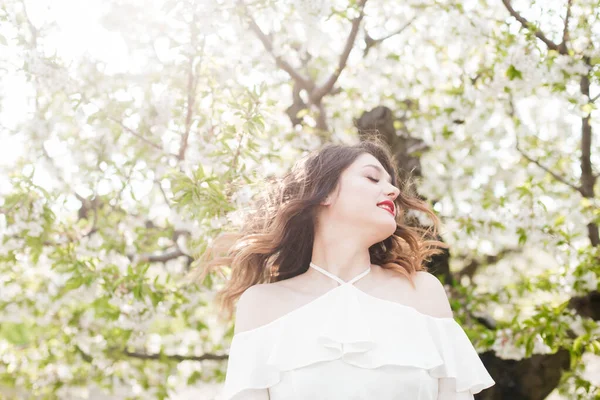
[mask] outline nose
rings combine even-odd
[[[392,195],[391,196],[391,200],[393,201],[398,197],[400,190],[396,187],[395,186],[390,184],[390,188],[388,191],[388,196]]]

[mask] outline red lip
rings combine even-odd
[[[390,207],[392,211],[390,213],[395,216],[395,206],[393,202],[389,200],[385,200],[377,204],[377,206],[382,205],[387,205]]]

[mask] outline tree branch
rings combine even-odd
[[[252,17],[243,0],[239,0],[238,3],[243,10],[244,14],[248,21],[250,29],[255,33],[267,51],[275,60],[277,66],[288,74],[294,82],[297,90],[305,90],[308,94],[310,104],[315,105],[318,109],[319,114],[317,117],[317,129],[327,131],[326,115],[324,107],[321,102],[324,96],[333,92],[333,88],[345,66],[356,39],[361,22],[364,17],[364,7],[367,0],[359,0],[358,5],[359,11],[359,15],[352,21],[352,25],[343,50],[339,58],[337,68],[326,80],[322,86],[317,87],[313,81],[304,77],[284,59],[276,54],[273,48],[273,44],[271,38],[265,34]],[[295,123],[297,112],[292,106],[288,111],[292,116],[292,123]]]
[[[569,182],[563,177],[559,175],[545,166],[541,164],[540,160],[535,160],[523,151],[519,146],[518,137],[517,140],[516,149],[529,161],[536,164],[542,169],[553,176],[556,180],[570,187],[578,192],[583,194],[582,192],[582,188],[573,184]]]
[[[561,176],[556,173],[552,171],[547,167],[541,164],[540,160],[536,160],[531,157],[522,150],[519,145],[519,138],[516,133],[516,149],[529,161],[536,164],[542,169],[553,176],[556,180],[566,185],[575,190],[583,195],[583,188],[571,183]],[[512,119],[518,119],[511,96],[509,100],[509,110],[508,112]]]
[[[112,121],[117,123],[118,124],[124,129],[147,144],[153,147],[162,151],[164,150],[161,146],[151,141],[144,137],[143,136],[132,129],[128,127],[122,122],[109,116],[107,118]]]
[[[568,51],[567,47],[567,43],[569,39],[569,33],[568,26],[571,15],[571,12],[572,0],[568,0],[566,13],[564,21],[564,26],[562,38],[562,42],[560,43],[559,47],[561,50],[561,54],[566,54]]]
[[[61,168],[57,165],[55,161],[48,152],[46,148],[45,147],[43,142],[40,143],[40,148],[42,151],[43,156],[47,159],[55,174],[54,176],[67,187],[70,187],[69,183],[67,182],[62,173]],[[43,114],[38,111],[36,111],[37,114],[41,116]]]
[[[229,355],[220,355],[212,354],[208,353],[201,356],[186,356],[180,355],[158,354],[150,354],[135,352],[124,350],[123,353],[127,356],[139,359],[148,360],[160,360],[164,358],[171,360],[178,361],[178,362],[187,360],[194,361],[217,360],[224,360],[228,359]]]
[[[194,259],[185,253],[177,246],[176,250],[157,255],[147,254],[140,255],[139,261],[160,262],[164,263],[170,260],[175,259],[179,257],[184,256],[189,259],[187,260],[189,261]]]
[[[178,230],[174,230],[172,238],[173,242],[177,242],[178,238],[181,236],[186,236],[190,237],[191,236],[191,232],[186,230],[180,229]]]
[[[122,195],[125,189],[131,180],[131,178],[135,170],[135,168],[137,164],[137,162],[133,162],[135,163],[132,163],[131,167],[127,175],[126,176],[126,180],[122,187],[119,191],[115,199],[115,203],[120,203]]]
[[[158,186],[161,192],[166,205],[171,209],[171,204],[165,191],[159,179],[154,179],[154,183]]]
[[[246,131],[242,131],[239,138],[237,145],[236,151],[232,161],[231,168],[234,172],[237,168],[237,164],[238,164],[241,152],[241,148],[242,142]]]
[[[314,86],[314,82],[310,81],[309,79],[305,78],[297,71],[284,59],[276,54],[273,48],[272,41],[262,30],[251,15],[244,2],[240,0],[239,3],[248,21],[250,29],[252,30],[259,39],[267,51],[274,59],[278,67],[283,70],[299,85],[304,89],[310,92]]]
[[[533,32],[537,38],[544,42],[550,50],[554,50],[558,51],[562,54],[566,54],[566,50],[561,49],[558,45],[548,38],[546,36],[542,31],[538,29],[534,29],[534,27],[528,20],[523,17],[516,11],[514,9],[511,4],[511,0],[502,0],[502,2],[511,15],[526,29]]]
[[[188,360],[190,361],[221,360],[227,360],[230,356],[226,354],[222,355],[207,353],[200,356],[189,356],[174,354],[151,354],[133,351],[130,351],[116,347],[111,347],[106,350],[110,353],[120,353],[126,356],[144,360],[157,360],[166,359],[180,362]],[[86,362],[90,362],[93,360],[92,356],[76,345],[75,347],[78,352]]]
[[[303,117],[299,117],[298,114],[302,111],[308,108],[307,104],[305,103],[300,95],[301,89],[295,81],[292,88],[292,104],[286,109],[286,113],[290,119],[292,126],[301,125],[303,121]]]
[[[517,254],[522,253],[523,250],[519,248],[502,248],[497,254],[491,255],[484,255],[481,259],[473,258],[458,272],[455,275],[456,281],[461,282],[462,277],[466,276],[472,279],[475,275],[480,267],[486,267],[493,264],[497,263],[506,257],[512,254]]]
[[[316,89],[310,94],[311,102],[315,104],[318,104],[324,96],[330,92],[346,65],[350,53],[353,47],[359,28],[361,22],[364,17],[364,8],[367,0],[361,0],[358,2],[359,12],[359,16],[354,19],[342,53],[339,59],[337,68],[330,76],[324,84]]]
[[[378,39],[374,39],[365,31],[365,43],[366,47],[363,53],[363,57],[366,57],[368,53],[371,48],[396,35],[400,34],[410,26],[417,19],[414,17],[399,29],[383,37]]]
[[[324,106],[322,102],[319,102],[317,106],[318,112],[318,113],[316,121],[316,128],[322,131],[327,131],[328,129],[326,114],[326,111]]]
[[[581,192],[584,197],[593,199],[595,196],[595,190],[596,178],[594,174],[591,156],[592,151],[593,129],[591,123],[591,114],[588,113],[582,117],[581,134]],[[592,68],[591,60],[590,56],[584,56],[583,59],[587,67],[587,73],[581,75],[580,82],[580,88],[581,94],[589,98],[591,82],[590,75]],[[600,234],[597,223],[592,221],[587,224],[589,241],[594,246],[600,246]]]
[[[189,57],[187,91],[187,106],[185,124],[185,130],[181,140],[178,156],[179,161],[184,161],[188,145],[188,141],[192,123],[193,123],[193,119],[194,107],[196,99],[196,92],[198,80],[194,72],[194,63],[196,58],[193,52]],[[191,35],[192,53],[196,48],[196,38],[197,32],[196,25],[196,15],[194,11],[190,29]],[[203,52],[205,40],[202,40],[200,51]]]

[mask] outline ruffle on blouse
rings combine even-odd
[[[422,313],[411,307],[371,296],[351,285],[342,285],[299,308],[261,327],[235,335],[231,345],[226,380],[221,399],[228,400],[249,389],[263,389],[276,385],[280,380],[280,373],[320,362],[340,359],[349,364],[362,368],[374,369],[384,365],[408,366],[427,370],[432,377],[454,379],[456,392],[474,394],[495,384],[461,326],[452,318],[437,318]]]

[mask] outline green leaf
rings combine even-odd
[[[208,329],[208,326],[202,321],[198,321],[196,325],[196,329],[197,331],[201,331],[205,329]]]
[[[521,79],[522,81],[522,72],[515,68],[514,65],[511,64],[507,70],[506,73],[506,75],[511,81],[515,79]]]
[[[0,327],[0,337],[4,337],[6,340],[15,345],[21,346],[25,345],[29,342],[28,329],[25,324],[21,323],[17,323],[5,322]]]
[[[524,245],[527,241],[527,232],[524,228],[520,227],[517,230],[518,238],[519,236],[518,242],[520,246]]]
[[[534,343],[535,335],[528,335],[526,341],[526,357],[530,357],[532,355],[534,347],[535,341]]]
[[[444,125],[442,132],[442,136],[446,139],[448,139],[454,135],[454,131],[450,129],[449,129],[447,125]]]
[[[589,335],[585,334],[583,335],[578,337],[574,340],[572,349],[574,353],[581,354],[584,346],[585,345],[585,341],[589,339]]]
[[[162,302],[163,297],[164,296],[160,293],[154,291],[150,291],[150,296],[153,306],[156,307],[161,300]]]
[[[68,279],[64,287],[65,290],[68,291],[74,290],[78,288],[82,285],[83,285],[85,281],[81,275],[75,275]]]

